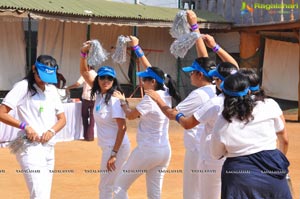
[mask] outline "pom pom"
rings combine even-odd
[[[103,48],[98,40],[92,40],[91,42],[91,46],[89,51],[87,61],[89,66],[98,67],[106,60],[108,59],[108,57],[109,53]]]
[[[193,46],[198,38],[202,36],[197,32],[190,32],[192,33],[185,34],[178,38],[171,44],[170,51],[176,58],[181,57],[179,58],[184,58],[184,57],[189,49]]]
[[[177,13],[173,22],[173,24],[170,30],[170,33],[173,38],[179,38],[181,36],[186,34],[190,32],[190,29],[187,20],[187,15],[186,11],[182,10]]]
[[[32,142],[28,140],[26,136],[23,132],[23,131],[19,133],[18,134],[18,135],[16,139],[12,141],[8,144],[8,148],[9,148],[11,153],[13,154],[22,153],[20,152],[25,152],[30,145],[39,144],[36,142]]]
[[[121,34],[118,38],[115,51],[113,55],[112,56],[113,61],[117,63],[121,64],[125,62],[126,62],[126,58],[127,42],[131,41],[129,37],[126,37],[122,35]]]

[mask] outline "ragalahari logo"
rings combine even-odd
[[[241,15],[244,15],[248,13],[253,13],[253,11],[254,9],[248,5],[247,4],[246,2],[242,2],[241,9]]]

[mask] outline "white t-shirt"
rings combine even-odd
[[[138,127],[137,138],[137,142],[139,146],[156,147],[165,146],[169,145],[169,137],[168,133],[169,127],[169,120],[163,113],[160,109],[158,105],[146,94],[142,99],[140,103],[135,107],[141,115],[140,120]],[[160,90],[156,91],[168,106],[171,106],[171,96],[165,91]]]
[[[120,100],[118,98],[111,96],[111,98],[108,103],[107,105],[105,102],[105,98],[106,94],[102,95],[103,94],[97,94],[93,112],[96,125],[97,125],[97,129],[98,145],[101,147],[110,146],[114,146],[115,144],[116,139],[118,130],[118,126],[116,120],[116,118],[121,118],[125,119],[125,113],[124,113],[120,104]],[[129,144],[129,140],[127,134],[128,133],[125,133],[122,144]]]
[[[204,105],[205,101],[206,102],[211,98],[216,96],[216,86],[214,85],[208,85],[196,89],[191,92],[185,99],[176,106],[176,110],[182,113],[187,117],[192,116],[195,111]],[[192,150],[198,149],[199,151],[200,143],[200,138],[201,134],[204,130],[204,125],[200,124],[191,129],[185,130],[184,131],[184,142],[185,148],[194,151]]]
[[[80,77],[77,81],[77,83],[81,84],[79,85],[83,84],[82,99],[88,100],[92,100],[90,99],[91,93],[91,86],[90,88],[89,84],[86,83],[83,77],[84,76],[80,76]],[[97,74],[94,70],[90,70],[89,73],[94,79],[97,75]],[[93,100],[95,100],[94,98]]]
[[[43,92],[35,83],[34,86],[38,92],[35,95],[31,96],[31,93],[28,93],[28,80],[22,80],[14,85],[13,89],[7,94],[2,103],[11,108],[12,109],[16,110],[16,114],[20,121],[24,121],[34,129],[39,136],[40,136],[52,127],[57,121],[56,115],[64,112],[64,109],[58,93],[57,89],[54,85],[48,84],[45,85],[45,89]],[[47,143],[50,145],[55,145],[55,136]]]
[[[216,121],[223,110],[224,99],[224,95],[220,94],[206,102],[203,106],[196,111],[193,115],[197,121],[204,125],[204,130],[200,137],[200,143],[201,141],[200,149],[201,153],[200,154],[200,159],[203,160],[210,160],[210,162],[212,162],[216,161],[215,159],[211,157],[210,152],[210,146],[211,134]]]
[[[211,142],[211,152],[214,158],[219,158],[222,156],[230,157],[234,157],[248,155],[256,153],[265,150],[272,150],[276,149],[276,142],[277,138],[276,133],[284,129],[284,124],[280,117],[282,113],[281,109],[275,101],[271,99],[265,99],[266,102],[258,101],[253,111],[254,120],[253,120],[246,124],[238,120],[233,118],[231,123],[229,123],[220,115],[213,130]]]

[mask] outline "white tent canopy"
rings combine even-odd
[[[25,76],[26,58],[25,49],[26,51],[25,38],[22,20],[21,18],[12,17],[8,16],[2,16],[0,22],[0,42],[1,46],[0,51],[0,72],[1,76],[0,81],[0,90],[10,90],[15,82],[19,81]]]
[[[263,72],[262,85],[267,95],[272,97],[294,101],[298,101],[298,92],[299,70],[299,46],[297,43],[293,43],[266,39],[265,51],[264,56]]]

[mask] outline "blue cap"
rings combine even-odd
[[[194,61],[191,66],[188,66],[181,69],[185,72],[187,72],[196,71],[194,70],[201,72],[206,76],[209,77],[209,76],[206,70],[196,61]]]
[[[103,66],[99,68],[97,72],[98,76],[110,76],[115,78],[116,77],[116,73],[114,69],[112,67],[108,66]]]
[[[38,74],[41,80],[46,83],[57,83],[57,73],[56,75],[57,66],[53,67],[45,65],[37,61],[35,63],[35,67],[37,68]]]
[[[148,68],[144,71],[135,73],[138,75],[136,76],[143,77],[150,77],[154,79],[159,83],[164,84],[164,80],[151,69],[151,67],[146,67]]]
[[[218,67],[214,69],[209,71],[208,73],[209,77],[214,78],[212,77],[216,77],[223,81],[223,80],[226,78],[222,76],[218,71],[219,66],[216,66]]]

